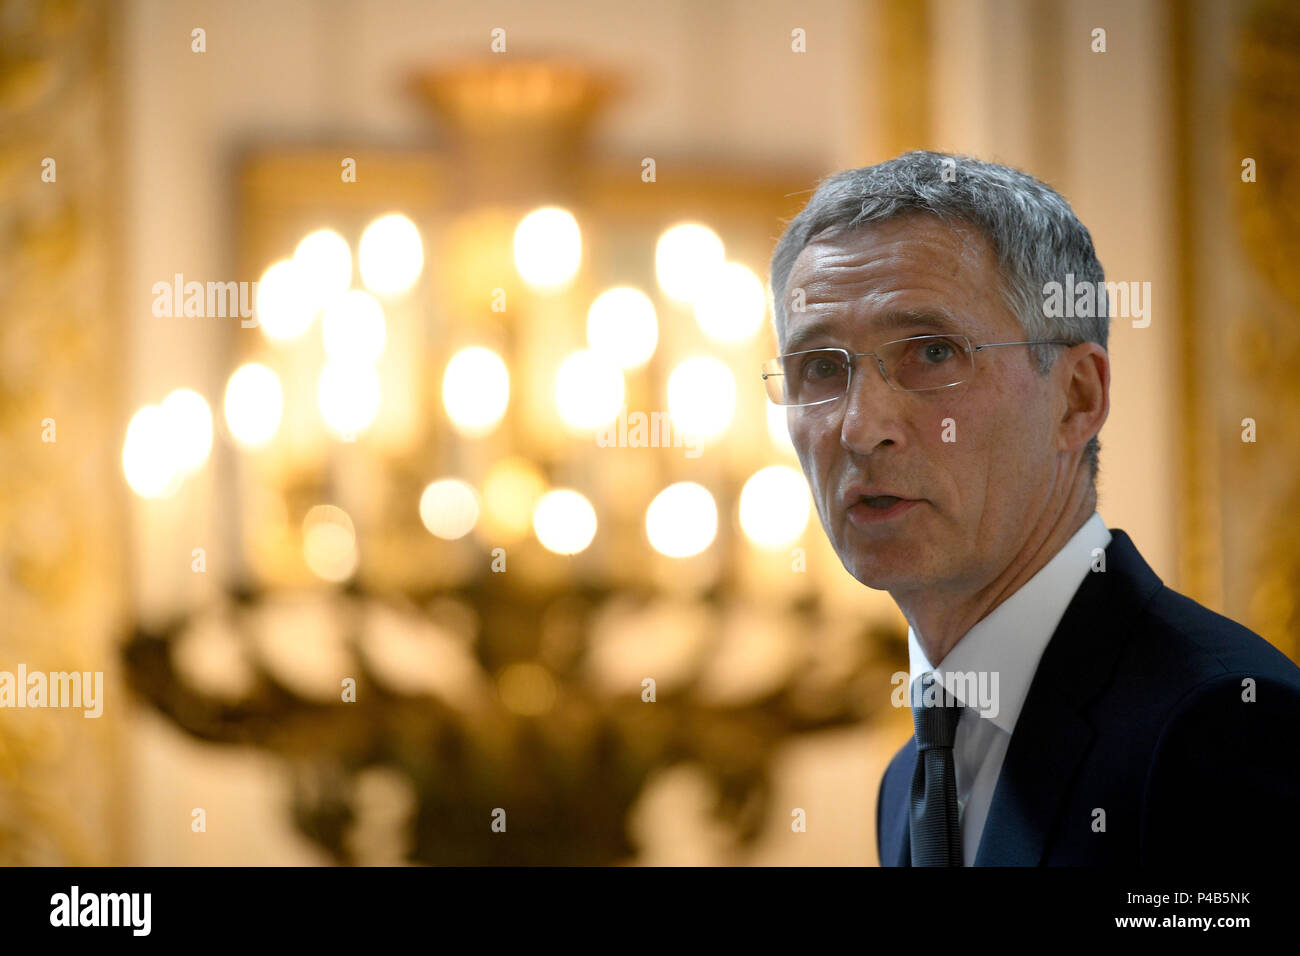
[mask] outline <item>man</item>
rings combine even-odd
[[[916,151],[881,164],[830,176],[784,232],[771,265],[780,356],[763,365],[768,396],[787,407],[788,427],[827,534],[848,571],[867,587],[888,590],[909,622],[910,697],[916,734],[894,757],[881,782],[876,833],[883,865],[1151,865],[1292,862],[1300,846],[1300,669],[1261,637],[1163,586],[1124,531],[1108,529],[1096,510],[1097,435],[1110,412],[1104,274],[1087,231],[1061,196],[1024,172],[963,157]],[[1071,318],[1045,305],[1051,282],[1098,290]]]

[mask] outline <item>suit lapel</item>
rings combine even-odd
[[[1037,679],[1035,685],[1039,706],[1031,711],[1028,700],[1021,714],[1000,774],[975,860],[975,866],[1035,866],[1041,863],[1049,834],[1060,804],[1093,738],[1093,731],[1083,719],[1046,695],[1060,692],[1044,684],[1040,693]]]
[[[1042,862],[1062,802],[1074,781],[1075,774],[1096,735],[1083,710],[1111,678],[1117,657],[1127,641],[1135,613],[1161,585],[1124,532],[1112,528],[1112,541],[1106,552],[1106,571],[1091,572],[1078,589],[1040,660],[1004,759],[975,861],[976,866],[1037,866]]]
[[[906,742],[891,763],[892,774],[887,769],[880,796],[882,832],[879,847],[881,865],[910,866],[910,837],[909,812],[910,788],[916,761],[915,737]]]

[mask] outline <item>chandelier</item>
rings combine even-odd
[[[903,653],[896,621],[836,614],[823,600],[841,572],[810,522],[812,506],[778,407],[766,402],[757,370],[771,350],[769,293],[760,277],[781,219],[796,212],[811,176],[666,156],[597,157],[588,145],[596,117],[621,89],[613,74],[560,60],[459,63],[415,76],[409,86],[439,119],[444,139],[428,147],[262,146],[246,155],[238,173],[237,263],[257,282],[215,289],[217,314],[189,321],[226,322],[229,360],[220,397],[182,386],[134,414],[123,441],[124,479],[147,502],[212,488],[222,539],[192,550],[193,571],[220,577],[219,600],[136,625],[125,651],[133,687],[182,729],[204,740],[255,745],[283,756],[292,778],[294,823],[341,862],[612,862],[632,856],[626,814],[655,771],[685,761],[703,768],[718,792],[717,813],[742,842],[753,838],[768,807],[768,760],[789,735],[861,720]],[[177,278],[156,288],[160,304],[185,314],[193,297],[208,311],[213,285]]]

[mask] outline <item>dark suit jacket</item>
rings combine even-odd
[[[1080,586],[1042,656],[1008,747],[974,863],[980,866],[1249,866],[1256,863],[1293,863],[1300,858],[1300,669],[1259,635],[1165,587],[1124,532],[1113,528],[1104,571],[1091,572]],[[877,837],[882,865],[910,866],[909,794],[916,758],[914,737],[894,756],[882,780],[877,807]],[[1245,678],[1254,680],[1254,702],[1243,701]],[[1104,810],[1105,831],[1094,829],[1095,809]]]

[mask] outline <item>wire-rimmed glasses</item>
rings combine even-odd
[[[974,373],[974,352],[988,348],[1019,345],[1074,345],[1066,340],[1036,340],[973,345],[966,336],[957,333],[909,337],[884,343],[873,352],[853,353],[843,348],[821,348],[788,353],[764,362],[761,370],[768,397],[776,405],[799,407],[833,402],[849,391],[854,359],[870,356],[876,358],[876,366],[883,379],[893,390],[924,391],[952,387],[968,381]]]

